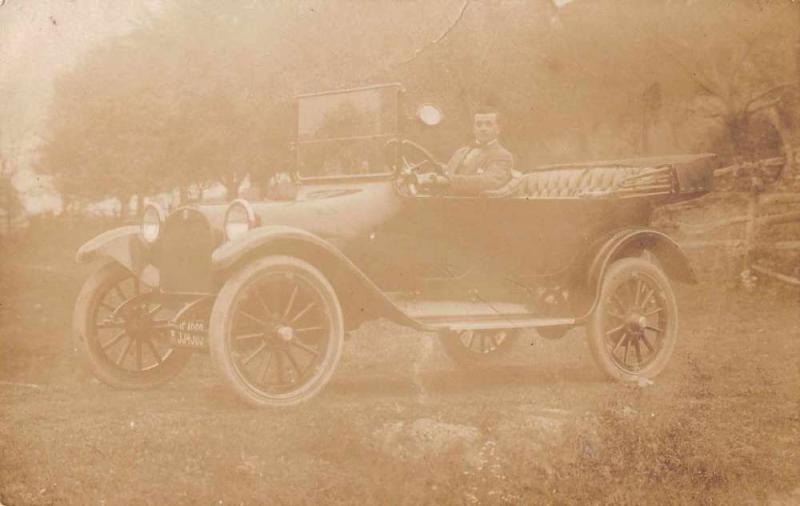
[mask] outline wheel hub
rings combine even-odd
[[[152,321],[146,310],[141,309],[137,309],[124,317],[126,329],[131,338],[139,340],[147,338],[152,328]]]
[[[640,332],[644,330],[647,326],[647,318],[639,313],[637,312],[631,312],[626,318],[626,323],[630,330],[636,332]]]
[[[294,339],[294,331],[292,327],[285,325],[280,325],[275,328],[275,333],[282,341],[288,342]]]

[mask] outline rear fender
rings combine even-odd
[[[93,238],[82,245],[78,250],[76,256],[76,261],[80,263],[88,263],[100,258],[109,258],[117,262],[132,272],[146,283],[152,286],[158,285],[157,272],[152,267],[148,269],[148,248],[145,242],[141,239],[138,226],[132,225],[117,228],[107,231]]]
[[[241,266],[258,257],[277,254],[293,256],[308,261],[322,272],[332,284],[342,305],[350,328],[355,328],[361,321],[377,316],[383,316],[403,325],[422,328],[420,323],[409,317],[390,300],[371,279],[364,274],[339,248],[322,238],[301,229],[285,226],[264,226],[252,230],[241,238],[224,243],[213,252],[211,265],[218,277],[224,279]]]
[[[673,239],[661,232],[646,228],[637,228],[618,231],[602,242],[594,251],[594,256],[589,264],[586,280],[587,292],[590,303],[583,318],[588,317],[596,306],[600,293],[603,278],[608,267],[615,261],[623,257],[654,256],[657,260],[659,265],[670,279],[689,284],[697,284],[697,278],[688,258],[682,249]]]

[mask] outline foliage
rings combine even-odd
[[[473,108],[490,101],[504,112],[504,140],[522,165],[642,154],[712,150],[730,157],[772,154],[791,145],[799,53],[795,24],[799,5],[788,0],[763,1],[693,2],[620,0],[575,1],[556,9],[551,2],[467,2],[447,0],[384,3],[306,2],[243,2],[227,8],[194,0],[174,2],[130,33],[89,53],[59,81],[51,114],[51,129],[41,154],[40,170],[54,175],[59,190],[74,198],[93,199],[108,195],[126,196],[219,181],[234,195],[246,174],[261,182],[293,164],[289,144],[294,136],[292,97],[298,93],[397,80],[407,87],[405,117],[422,101],[438,103],[445,112],[445,122],[436,129],[413,123],[407,133],[444,158],[468,137]]]

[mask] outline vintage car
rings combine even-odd
[[[583,326],[596,363],[611,379],[653,378],[667,366],[678,336],[678,313],[671,282],[696,283],[695,275],[680,247],[664,233],[647,227],[655,206],[697,197],[709,191],[716,157],[701,155],[550,166],[517,173],[505,187],[473,196],[456,196],[418,185],[419,173],[443,170],[426,149],[399,135],[410,120],[416,122],[418,132],[440,122],[442,113],[431,105],[409,108],[400,85],[390,84],[298,96],[297,163],[291,178],[279,183],[271,198],[185,205],[168,214],[157,205],[147,205],[140,226],[126,226],[105,232],[80,247],[77,261],[103,260],[80,291],[73,318],[77,345],[93,374],[110,386],[133,389],[155,387],[179,373],[195,350],[207,350],[226,383],[244,400],[258,406],[286,406],[310,399],[329,381],[339,361],[345,336],[366,321],[381,318],[438,335],[445,352],[458,364],[471,368],[494,363],[508,351],[522,329],[535,329],[544,338],[558,338],[573,327]]]

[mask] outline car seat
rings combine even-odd
[[[637,176],[647,169],[639,167],[613,167],[596,167],[562,168],[535,171],[525,174],[516,173],[507,184],[498,189],[485,192],[485,196],[492,197],[561,198],[569,198],[594,195],[602,195],[607,194],[619,188],[623,181],[633,176]]]

